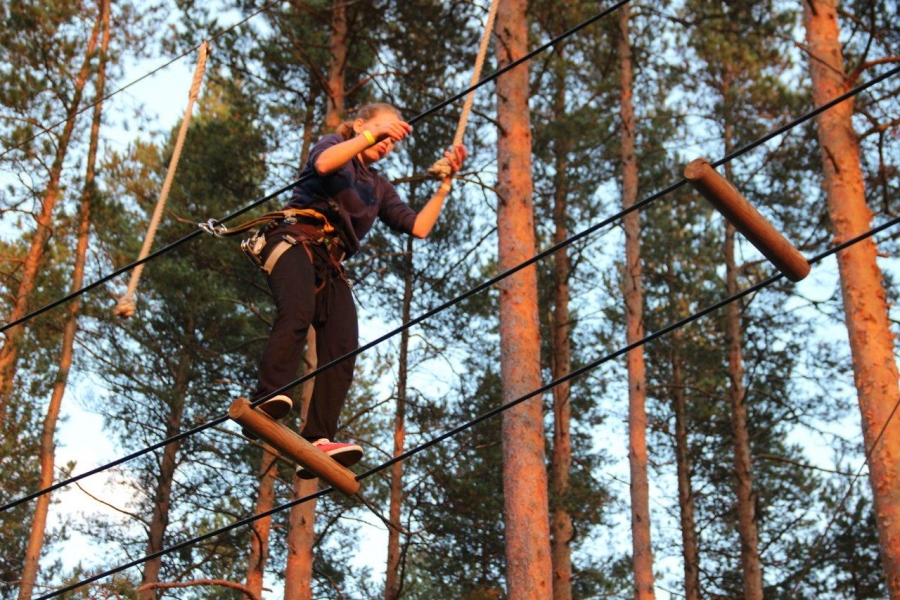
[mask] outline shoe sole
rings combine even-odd
[[[364,453],[360,447],[351,447],[337,450],[327,455],[346,468],[354,465],[360,461]],[[303,467],[299,467],[296,471],[296,476],[301,479],[308,480],[317,476]]]
[[[256,407],[271,418],[277,420],[281,419],[289,414],[292,408],[292,401],[288,398],[284,396],[276,396],[267,400]],[[241,432],[243,436],[253,441],[260,439],[254,433],[245,428],[241,428]]]

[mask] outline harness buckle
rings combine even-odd
[[[262,231],[257,231],[254,235],[241,241],[240,247],[246,256],[259,268],[263,268],[261,256],[266,244],[266,238]]]

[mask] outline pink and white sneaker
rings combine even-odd
[[[335,460],[344,467],[349,467],[359,462],[363,455],[363,450],[358,444],[348,443],[332,442],[325,438],[321,438],[311,443],[316,448]],[[315,475],[300,465],[295,472],[298,478],[305,479],[313,479]]]

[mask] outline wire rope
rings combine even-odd
[[[347,359],[358,355],[433,316],[494,285],[505,278],[590,235],[629,214],[676,190],[688,182],[683,178],[664,189],[649,196],[627,208],[537,254],[530,259],[490,279],[462,294],[447,301],[349,353],[322,366],[279,389],[256,400],[253,404],[257,405],[302,383]],[[210,421],[110,462],[37,491],[1,506],[0,513],[31,500],[159,449],[170,443],[181,440],[215,426],[225,423],[229,419],[226,413]],[[900,73],[900,66],[887,72],[777,129],[739,148],[712,164],[717,166],[738,157],[786,131],[801,124],[822,112],[894,74]],[[178,243],[186,242],[191,236],[184,236]],[[270,198],[281,192],[277,190],[265,198]],[[149,256],[145,260],[149,260],[165,248]],[[198,230],[189,235],[200,234]]]
[[[729,304],[761,290],[783,278],[783,274],[779,272],[757,283],[648,335],[599,358],[518,398],[485,413],[389,460],[357,476],[356,480],[360,481],[397,463],[415,455],[547,391],[560,384],[571,380],[595,369],[605,363],[685,326]],[[118,566],[40,597],[38,600],[48,599],[151,560],[182,549],[308,501],[330,494],[335,489],[328,487],[304,497],[279,505],[259,514],[244,518],[223,527]],[[810,258],[809,263],[813,265],[838,252],[900,223],[900,216]],[[899,399],[882,431],[896,412],[900,403]]]

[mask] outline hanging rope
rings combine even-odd
[[[469,116],[473,105],[476,84],[478,83],[486,55],[498,6],[500,0],[492,0],[488,16],[470,83],[471,90],[466,97],[452,146],[461,145]],[[429,169],[429,173],[440,179],[446,178],[452,174],[452,169],[446,157],[442,157]]]
[[[206,64],[209,53],[209,42],[205,41],[200,45],[198,60],[189,94],[188,102],[184,118],[181,125],[163,186],[148,228],[138,260],[141,261],[147,257],[153,242],[177,168],[186,135],[191,119],[193,107],[199,93],[199,89],[205,73]],[[134,299],[134,295],[143,270],[143,262],[133,270],[126,292],[119,300],[114,310],[115,315],[126,318],[133,316],[136,306]]]

